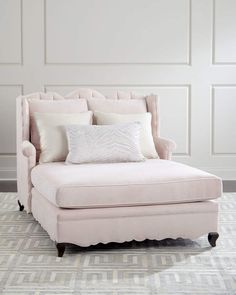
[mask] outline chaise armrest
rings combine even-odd
[[[35,160],[35,162],[34,167],[36,163],[36,150],[34,146],[31,142],[25,140],[25,141],[22,142],[22,153],[25,157],[30,158],[33,160]]]
[[[176,143],[172,140],[164,138],[158,137],[154,139],[155,144],[158,154],[161,159],[170,160],[171,160],[173,151],[176,149]]]
[[[36,166],[36,149],[32,143],[26,140],[22,142],[22,153],[24,157],[22,158],[26,158],[28,172],[30,172],[31,169]]]
[[[20,202],[24,207],[23,207],[29,214],[31,211],[31,188],[32,190],[31,176],[30,176],[32,168],[36,166],[36,150],[34,146],[28,141],[26,140],[21,143],[20,142],[18,147],[17,162],[17,181],[18,195],[18,199]]]

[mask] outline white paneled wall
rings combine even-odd
[[[142,93],[156,92],[160,98],[161,120],[161,135],[175,140],[179,144],[173,159],[210,171],[227,179],[236,179],[236,0],[52,0],[0,0],[0,174],[0,178],[15,178],[15,97],[21,93],[25,94],[37,91],[55,91],[65,94],[77,87],[85,87],[94,88],[107,95],[112,89],[129,90]]]

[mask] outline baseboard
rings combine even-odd
[[[223,191],[226,192],[236,192],[236,180],[224,180],[223,183]]]
[[[0,192],[17,192],[17,187],[16,180],[0,180]]]
[[[17,188],[16,181],[14,180],[0,180],[0,192],[17,192]],[[223,191],[226,192],[236,192],[236,180],[224,180],[223,183]]]
[[[14,168],[10,168],[0,167],[0,181],[11,180],[16,180],[16,170]],[[1,166],[1,162],[0,164]]]
[[[196,166],[196,168],[197,168],[204,171],[208,172],[221,178],[225,181],[226,179],[226,181],[230,180],[231,181],[235,181],[236,179],[236,170],[235,168],[231,168],[217,167]]]

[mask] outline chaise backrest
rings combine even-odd
[[[17,182],[18,198],[23,205],[28,213],[31,212],[31,194],[32,186],[30,174],[32,169],[36,164],[36,149],[28,142],[31,140],[30,135],[30,110],[29,105],[31,100],[41,100],[56,101],[60,100],[73,99],[77,100],[82,98],[86,99],[89,106],[89,100],[94,99],[103,99],[106,106],[106,101],[109,100],[124,102],[128,100],[140,100],[134,105],[136,109],[132,112],[148,112],[152,113],[152,132],[154,138],[158,139],[159,135],[158,103],[157,95],[140,95],[133,92],[128,92],[114,91],[110,92],[108,96],[102,94],[95,90],[83,88],[79,88],[65,96],[59,94],[54,92],[45,93],[41,92],[34,93],[24,96],[19,96],[17,99],[17,170]],[[119,106],[119,112],[127,112],[126,108],[124,108],[123,103],[121,103],[122,107]],[[169,158],[170,156],[164,154],[166,152],[161,152],[164,158]],[[56,113],[56,103],[53,109]],[[161,148],[161,144],[157,146]],[[166,150],[164,146],[163,151]],[[27,156],[24,156],[26,152]]]
[[[132,92],[113,91],[109,93],[109,96],[106,96],[95,90],[84,88],[79,88],[75,90],[64,96],[61,95],[55,92],[50,92],[46,93],[40,92],[30,94],[25,96],[21,96],[17,98],[17,140],[18,146],[22,141],[26,140],[30,141],[30,110],[29,105],[31,100],[45,100],[54,101],[70,99],[86,99],[89,103],[89,100],[94,99],[99,99],[104,100],[104,107],[106,104],[105,100],[124,100],[122,101],[131,100],[140,100],[144,102],[143,104],[138,104],[137,108],[138,112],[152,112],[152,128],[153,136],[156,137],[159,135],[159,129],[158,106],[158,100],[156,95],[147,95],[149,96],[142,95]],[[119,107],[119,113],[127,113],[126,108]],[[134,108],[133,112],[136,112],[134,103]],[[57,111],[55,103],[55,112]],[[106,111],[106,109],[103,110]]]

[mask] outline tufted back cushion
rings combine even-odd
[[[93,98],[97,98],[110,99],[119,100],[145,98],[145,95],[141,95],[134,92],[128,92],[118,91],[114,90],[109,92],[109,95],[104,95],[95,90],[88,89],[83,88],[79,88],[75,90],[66,95],[66,98],[84,98],[88,99]]]
[[[80,88],[64,96],[54,92],[45,93],[41,92],[34,93],[24,96],[20,96],[17,101],[17,126],[18,144],[24,140],[30,140],[30,109],[29,105],[31,100],[43,100],[52,101],[77,99],[81,99],[83,98],[91,102],[94,99],[99,99],[104,101],[104,106],[106,101],[111,100],[123,101],[126,100],[128,101],[133,100],[131,104],[133,108],[133,112],[150,112],[152,115],[152,132],[154,137],[159,136],[159,129],[158,106],[158,100],[156,95],[151,95],[147,96],[136,94],[138,93],[132,92],[113,91],[109,94],[109,98],[95,90],[84,88]],[[117,108],[119,108],[118,111],[122,113],[122,104],[110,103],[112,105]],[[101,108],[100,111],[104,111],[108,110],[106,105],[103,110]],[[125,108],[123,113],[127,113],[127,109]],[[136,104],[135,102],[137,99],[141,99]],[[56,112],[56,102],[54,111]],[[125,101],[123,105],[126,105]]]
[[[150,112],[152,115],[152,129],[153,137],[155,138],[159,136],[159,114],[158,99],[157,95],[152,94],[147,96],[139,94],[135,92],[126,92],[113,90],[106,96],[102,94],[97,91],[89,89],[82,89],[80,88],[73,91],[66,96],[66,98],[86,98],[88,102],[88,109],[93,111],[96,110],[106,112],[129,113],[137,113]],[[96,98],[103,99],[103,101],[98,102]],[[127,102],[130,101],[130,103]]]
[[[23,96],[19,96],[17,99],[17,130],[18,140],[30,140],[30,109],[29,105],[31,101],[57,101],[61,100],[65,101],[67,99],[75,99],[82,98],[86,98],[95,97],[106,98],[100,94],[96,91],[88,89],[78,89],[75,94],[70,94],[66,96],[63,96],[55,92],[47,92],[49,93],[39,92],[33,93]],[[56,112],[56,108],[53,110]],[[56,107],[56,103],[55,106]]]
[[[147,111],[147,107],[145,99],[119,100],[109,99],[105,99],[89,98],[91,99],[87,99],[88,107],[88,109],[94,112],[97,111],[111,113],[127,114],[134,113],[146,113]]]

